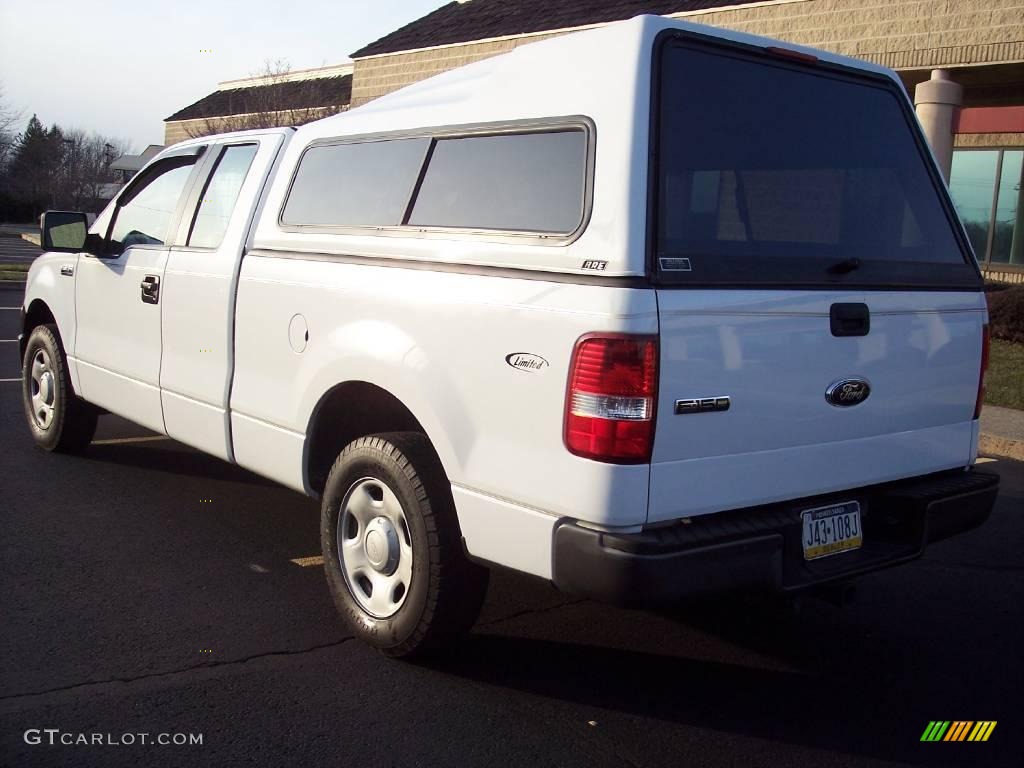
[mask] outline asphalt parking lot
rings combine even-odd
[[[35,451],[22,420],[16,352],[17,310],[0,310],[0,765],[331,765],[832,766],[901,764],[1021,766],[1024,750],[1024,464],[1001,460],[986,465],[1004,478],[1002,496],[991,520],[981,529],[931,548],[921,561],[861,579],[856,602],[843,608],[812,598],[791,606],[733,597],[693,603],[660,613],[623,610],[565,598],[541,582],[506,572],[496,573],[480,624],[458,653],[420,665],[389,661],[351,639],[335,616],[319,566],[296,561],[319,554],[317,504],[255,476],[111,417],[103,417],[96,444],[78,458]],[[32,745],[23,738],[28,729],[49,729],[74,734],[202,733],[202,745]],[[924,728],[933,720],[997,720],[987,743],[920,743]],[[0,308],[19,305],[20,291],[0,287]]]
[[[0,264],[9,263],[31,263],[41,252],[39,247],[18,237],[0,236]]]

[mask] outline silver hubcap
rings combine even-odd
[[[388,618],[396,613],[405,601],[411,584],[413,555],[408,524],[401,504],[395,494],[382,482],[373,478],[364,478],[353,484],[342,501],[337,534],[337,542],[340,564],[349,590],[362,609],[375,618]]]
[[[57,395],[56,384],[49,357],[45,349],[39,349],[34,356],[31,365],[31,398],[33,419],[39,428],[45,430],[51,426],[57,402]]]

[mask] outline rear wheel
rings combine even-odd
[[[33,329],[26,346],[22,374],[24,411],[35,443],[44,450],[59,452],[76,452],[88,445],[94,435],[97,422],[97,412],[94,407],[78,398],[71,387],[66,358],[55,325],[41,325]]]
[[[322,504],[321,535],[327,581],[339,612],[356,635],[389,656],[409,657],[437,647],[468,631],[475,621],[486,593],[489,572],[465,558],[448,480],[428,440],[420,433],[390,433],[361,438],[346,446],[334,464],[327,481]]]

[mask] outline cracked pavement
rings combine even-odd
[[[317,503],[171,441],[96,444],[81,457],[47,456],[33,449],[22,421],[18,384],[0,384],[0,748],[0,766],[14,765],[429,765],[624,766],[685,765],[1019,765],[1024,749],[1024,611],[1024,464],[1001,460],[987,466],[1003,476],[1003,494],[990,523],[977,531],[935,546],[918,562],[861,579],[856,603],[842,608],[811,598],[789,607],[772,601],[734,598],[698,601],[661,612],[629,611],[566,598],[541,581],[496,571],[481,621],[468,641],[450,654],[417,665],[387,660],[350,638],[334,613],[321,570],[289,562],[319,553]],[[25,744],[24,731],[54,727],[68,733],[202,733],[202,746]],[[934,718],[1000,721],[986,744],[920,744],[921,732]],[[145,436],[144,430],[105,416],[98,439]],[[0,344],[0,378],[17,376],[16,344]],[[15,338],[17,312],[0,311],[0,339]],[[15,306],[21,297],[0,289],[0,306]]]

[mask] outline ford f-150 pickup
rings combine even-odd
[[[667,602],[692,593],[732,589],[790,591],[833,584],[917,557],[932,542],[979,525],[991,512],[999,479],[974,469],[987,349],[987,316],[981,274],[905,92],[893,72],[875,65],[761,38],[647,16],[537,43],[431,78],[350,111],[302,126],[195,138],[166,148],[125,187],[89,228],[83,213],[48,211],[43,222],[44,253],[31,267],[23,309],[23,393],[28,426],[41,449],[72,452],[88,447],[100,412],[111,412],[321,500],[325,573],[339,611],[359,636],[392,656],[414,655],[471,628],[484,597],[492,563],[533,574],[568,592],[629,604]]]

